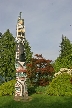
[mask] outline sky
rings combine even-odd
[[[16,27],[17,21],[19,14],[19,12],[22,12],[22,18],[24,19],[25,23],[26,34],[26,38],[30,44],[31,48],[31,51],[35,54],[42,54],[43,57],[47,59],[53,60],[53,61],[59,56],[60,52],[60,47],[59,47],[61,42],[62,34],[72,41],[72,0],[0,0],[0,32],[4,33],[7,29],[10,29],[10,32],[14,35],[12,36],[16,37]]]

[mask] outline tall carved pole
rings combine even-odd
[[[26,81],[27,77],[26,73],[25,58],[25,51],[24,47],[25,43],[25,32],[24,19],[21,18],[21,11],[17,22],[16,31],[16,61],[15,65],[16,69],[16,77],[15,92],[15,98],[22,98],[20,97],[24,98],[22,97],[26,98],[28,95]]]

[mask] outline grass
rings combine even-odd
[[[0,97],[0,108],[72,108],[72,97],[67,97],[55,96],[51,96],[40,94],[34,94],[30,97],[32,97],[32,100],[28,102],[22,102],[18,101],[20,102],[14,100],[13,96],[4,96]]]

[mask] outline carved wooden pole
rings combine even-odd
[[[28,97],[27,87],[25,86],[27,86],[26,83],[27,76],[26,73],[25,58],[25,52],[24,48],[25,42],[25,32],[24,19],[21,19],[21,13],[20,11],[20,15],[17,22],[16,31],[16,61],[15,65],[16,69],[16,77],[15,92],[15,98],[19,98],[23,97],[21,98],[25,97],[23,98]]]

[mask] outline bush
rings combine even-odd
[[[6,82],[1,85],[0,88],[0,96],[11,95],[13,95],[15,90],[15,85],[16,81],[15,80],[11,80],[11,81]]]
[[[46,90],[48,86],[40,86],[35,89],[36,93],[41,94],[45,93]]]
[[[37,87],[31,86],[29,86],[28,89],[28,95],[31,95],[35,93],[36,92],[35,89]]]
[[[48,87],[45,93],[49,95],[62,96],[72,96],[72,87],[71,78],[72,76],[68,75],[70,74],[64,73],[59,75],[55,78],[54,78]]]

